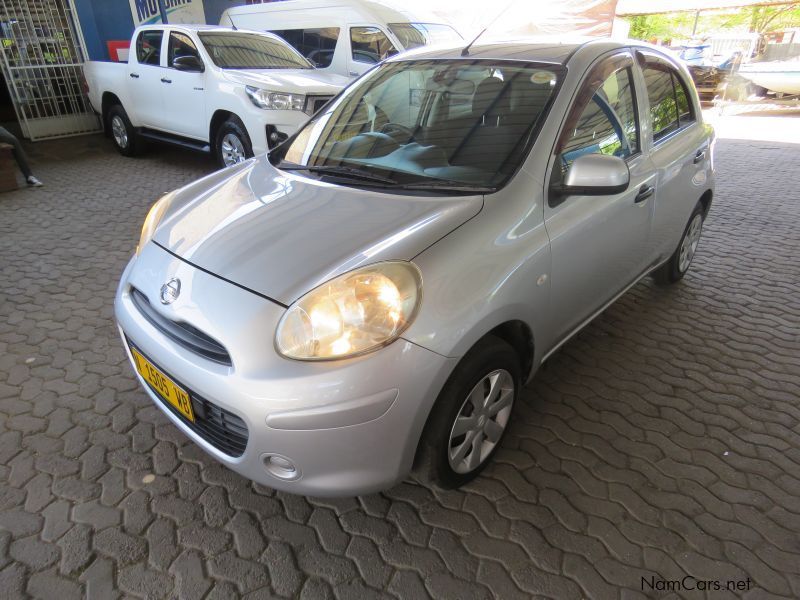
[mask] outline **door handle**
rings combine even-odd
[[[697,164],[701,162],[705,159],[706,155],[706,151],[704,150],[699,150],[696,154],[693,160],[693,164]]]
[[[173,80],[165,78],[161,78],[160,82],[161,81],[163,83],[171,84]]]
[[[131,73],[128,75],[132,78],[134,78],[138,79],[140,76],[139,74],[135,73]]]
[[[644,201],[654,195],[655,189],[653,186],[643,185],[639,190],[635,198],[634,203],[640,203]]]

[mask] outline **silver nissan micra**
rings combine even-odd
[[[159,199],[146,218],[137,250],[122,276],[114,307],[125,347],[143,387],[174,424],[213,457],[247,478],[278,489],[310,495],[354,495],[388,488],[411,473],[445,487],[459,486],[479,474],[501,442],[522,386],[554,351],[645,274],[667,284],[683,278],[696,251],[714,191],[713,132],[704,122],[688,71],[656,48],[642,44],[598,40],[578,43],[509,42],[448,49],[425,49],[383,62],[338,95],[292,137],[269,153],[210,175]]]

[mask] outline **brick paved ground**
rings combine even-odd
[[[684,283],[666,291],[642,282],[567,345],[525,392],[508,437],[493,466],[466,490],[444,493],[407,483],[381,495],[333,501],[283,495],[249,483],[207,458],[156,410],[135,383],[111,319],[113,291],[153,198],[213,168],[207,158],[161,147],[139,161],[121,158],[99,137],[37,145],[36,157],[46,188],[0,195],[0,597],[9,598],[208,597],[365,598],[382,595],[409,598],[639,597],[642,578],[752,579],[750,597],[800,597],[800,191],[800,147],[759,142],[720,141],[718,193],[695,266]]]

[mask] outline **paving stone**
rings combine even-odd
[[[187,550],[177,557],[170,568],[170,572],[175,576],[176,582],[176,587],[175,592],[176,596],[182,600],[192,600],[196,598],[202,598],[206,591],[211,587],[211,583],[206,577],[203,571],[203,564],[202,555],[195,551]]]
[[[34,598],[40,599],[79,600],[83,598],[83,593],[81,587],[78,583],[59,575],[56,569],[46,571],[33,573],[28,581],[27,588],[28,593]]]
[[[105,555],[110,557],[115,561],[117,565],[123,565],[136,562],[142,559],[145,554],[147,543],[142,539],[128,534],[123,531],[121,526],[107,528],[95,534],[93,542],[96,550]]]
[[[75,525],[59,539],[57,543],[61,550],[61,555],[60,572],[63,574],[70,574],[80,571],[91,559],[93,555],[91,548],[91,530],[90,526],[84,525]]]

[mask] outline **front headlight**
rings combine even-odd
[[[138,255],[144,247],[152,238],[159,224],[170,204],[173,197],[173,193],[168,193],[153,204],[148,213],[142,227],[139,242],[136,248],[135,254]]]
[[[289,358],[301,360],[325,360],[346,358],[375,350],[396,340],[413,320],[421,299],[421,274],[416,266],[407,262],[385,262],[358,269],[340,276],[316,288],[289,307],[278,324],[276,336],[276,347],[280,354]]]
[[[252,102],[260,108],[275,110],[303,110],[305,105],[305,96],[301,94],[295,94],[283,92],[276,92],[260,89],[253,86],[246,86],[246,91]]]

